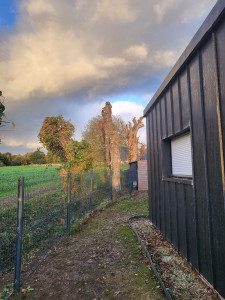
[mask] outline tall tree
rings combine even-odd
[[[99,137],[99,129],[98,124],[102,119],[102,115],[101,117],[100,115],[95,117],[90,120],[82,133],[82,138],[86,140],[89,144],[93,155],[93,163],[94,167],[98,167],[104,165],[105,165],[105,146],[102,142]]]
[[[112,106],[110,102],[105,102],[105,106],[102,110],[102,119],[99,123],[100,136],[102,141],[105,145],[106,153],[106,161],[108,173],[110,169],[111,170],[113,171],[112,178],[112,185],[114,189],[118,191],[121,188],[120,183],[120,153],[119,148],[120,138],[112,119],[112,114],[111,110]]]
[[[105,144],[99,137],[99,122],[103,121],[102,115],[98,115],[90,120],[89,121],[85,128],[85,129],[82,133],[82,138],[86,140],[89,144],[90,145],[93,156],[93,164],[96,168],[100,166],[105,165],[106,161],[106,157]],[[120,138],[120,153],[121,159],[125,159],[125,152],[124,148],[126,147],[127,143],[126,138],[122,131],[121,123],[122,119],[118,116],[113,116],[112,114],[112,120],[114,124],[116,130]]]
[[[136,118],[133,118],[132,123],[133,121],[133,126],[131,122],[128,122],[128,124],[126,124],[122,121],[121,123],[122,127],[122,129],[127,138],[128,144],[129,153],[128,154],[128,161],[130,162],[139,160],[138,159],[138,151],[139,137],[137,137],[138,130],[143,127],[144,127],[144,125],[142,121],[144,117],[140,117],[137,121]]]
[[[141,143],[141,146],[139,150],[140,158],[140,160],[145,160],[145,157],[147,153],[147,145],[143,143]]]
[[[42,164],[46,163],[45,155],[44,152],[40,151],[39,147],[37,150],[30,155],[30,159],[31,163],[36,164]]]
[[[54,154],[55,154],[62,159],[64,163],[64,167],[61,173],[62,175],[68,172],[81,173],[89,170],[92,166],[92,157],[89,145],[85,140],[79,142],[72,139],[75,129],[73,125],[69,121],[64,120],[62,116],[55,117],[46,117],[44,121],[41,129],[39,133],[39,137],[44,146]]]

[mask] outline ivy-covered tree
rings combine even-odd
[[[93,157],[92,157],[90,148],[88,143],[84,139],[80,142],[76,141],[72,138],[75,130],[74,126],[68,121],[64,120],[62,116],[58,116],[56,117],[46,117],[44,121],[41,129],[39,133],[40,140],[46,148],[58,157],[60,157],[64,163],[64,167],[61,172],[62,175],[67,172],[78,173],[82,173],[87,171],[92,168]]]
[[[0,91],[0,127],[2,124],[2,119],[4,116],[5,107],[3,103],[3,100],[1,99],[2,97],[2,91]]]
[[[5,111],[4,98],[2,94],[2,91],[0,91],[0,127],[6,125],[7,123],[11,123],[13,126],[14,128],[15,126],[14,122],[11,121],[7,121],[5,118]],[[0,142],[1,144],[1,140],[0,138]]]

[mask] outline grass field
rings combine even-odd
[[[25,178],[25,182],[29,183],[29,185],[35,185],[37,189],[41,187],[45,186],[45,180],[46,178],[46,183],[49,182],[49,178],[53,178],[57,177],[58,173],[59,173],[60,167],[48,166],[13,166],[11,167],[4,167],[0,168],[0,198],[17,193],[18,179],[18,178],[23,177]]]
[[[50,166],[11,166],[9,167],[4,167],[0,168],[0,175],[1,183],[5,183],[4,182],[10,180],[16,180],[20,177],[27,177],[31,176],[34,177],[47,176],[50,174],[57,174],[59,171],[60,167]]]

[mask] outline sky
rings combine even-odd
[[[143,110],[151,99],[214,5],[216,0],[111,0],[0,0],[0,89],[5,97],[6,117],[15,123],[15,130],[10,124],[0,128],[1,143],[0,148],[1,153],[23,154],[33,151],[42,146],[39,142],[38,135],[45,117],[61,115],[75,125],[75,139],[80,140],[82,136],[82,132],[90,119],[100,114],[106,101],[111,101],[113,115],[119,115],[126,123],[134,117],[138,118],[143,115]],[[146,142],[146,127],[139,130],[140,142]]]

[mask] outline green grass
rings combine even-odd
[[[143,255],[144,251],[142,246],[138,245],[136,237],[134,236],[130,227],[126,223],[126,225],[121,226],[117,232],[118,235],[122,238],[121,242],[124,246],[128,248],[131,255],[129,259],[129,263],[131,266],[130,271],[126,271],[124,274],[125,278],[129,276],[128,272],[133,272],[136,274],[133,278],[132,284],[129,288],[133,296],[136,295],[137,299],[140,293],[146,293],[146,299],[149,299],[149,294],[152,294],[153,298],[150,299],[161,299],[161,294],[159,290],[159,285],[155,279],[153,271],[149,269],[143,261]],[[134,201],[139,205],[142,203],[138,201]],[[120,206],[120,210],[126,208],[124,205],[122,209]],[[128,203],[131,204],[131,202]]]
[[[11,167],[4,167],[0,168],[0,198],[14,194],[17,194],[18,182],[18,178],[24,177],[26,183],[33,187],[40,188],[51,183],[50,177],[55,179],[58,175],[60,167],[48,166],[13,166]],[[52,181],[55,182],[55,180]]]
[[[60,167],[48,166],[11,166],[9,167],[2,167],[0,168],[0,172],[1,184],[3,184],[9,180],[16,180],[20,177],[26,177],[30,176],[38,178],[38,177],[42,176],[46,176],[50,174],[58,174]]]
[[[118,212],[123,211],[128,211],[132,214],[141,215],[148,215],[148,202],[146,201],[141,200],[141,194],[140,196],[140,200],[142,201],[134,201],[130,200],[130,196],[128,195],[127,195],[123,197],[123,201],[122,201],[117,204],[115,208]]]

